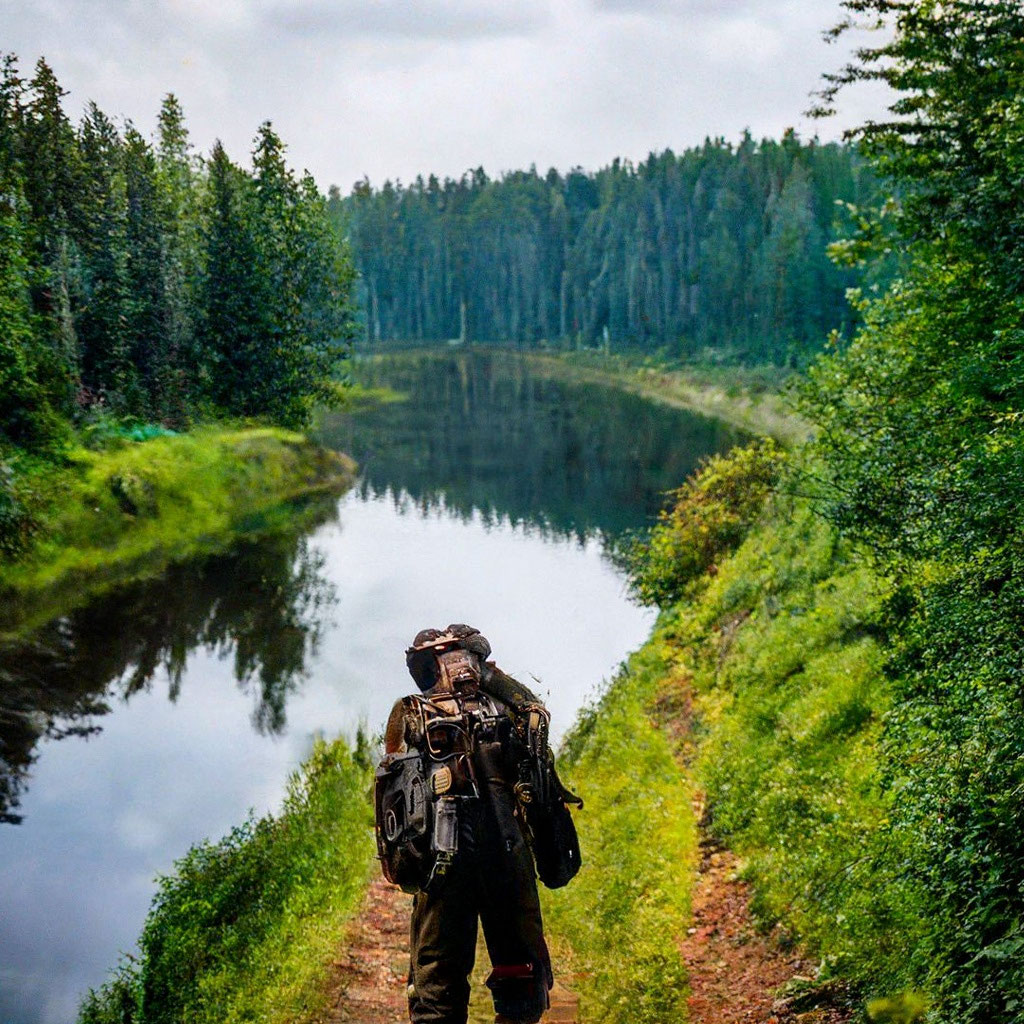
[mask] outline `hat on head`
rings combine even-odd
[[[406,663],[411,675],[421,690],[430,689],[437,681],[436,655],[455,648],[464,649],[476,655],[482,663],[489,656],[491,649],[489,642],[477,629],[465,624],[455,623],[450,625],[443,631],[431,628],[420,630],[415,636],[412,644],[406,651]]]

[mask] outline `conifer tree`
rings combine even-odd
[[[43,341],[52,353],[53,377],[49,383],[66,415],[72,412],[80,377],[81,354],[73,319],[71,293],[78,254],[70,233],[82,193],[81,162],[73,128],[62,108],[64,93],[47,61],[40,59],[20,105],[19,132],[19,155],[29,215],[30,276],[34,310],[40,315],[39,326]]]
[[[188,421],[196,367],[202,364],[196,337],[196,291],[200,269],[199,214],[202,204],[196,201],[203,188],[203,181],[191,152],[187,128],[180,104],[172,93],[163,100],[158,120],[157,155],[157,183],[162,251],[161,266],[165,299],[163,328],[167,355],[163,383],[163,413],[172,422],[181,425]]]
[[[168,357],[164,327],[167,318],[155,158],[151,147],[130,122],[124,132],[124,167],[127,208],[127,231],[128,282],[130,293],[127,320],[131,360],[137,371],[148,408],[158,411],[162,395],[162,386],[166,378]]]
[[[117,412],[139,412],[143,404],[139,384],[139,368],[132,362],[133,348],[130,325],[134,314],[130,277],[128,196],[123,144],[114,124],[92,103],[80,128],[83,191],[74,210],[83,260],[76,327],[81,346],[83,382],[93,397]]]
[[[203,382],[212,405],[235,415],[255,414],[259,409],[249,389],[259,375],[257,356],[263,314],[257,308],[261,296],[251,220],[253,204],[251,183],[240,169],[232,163],[219,140],[214,145],[210,160],[203,235],[204,259],[200,287],[201,338],[203,355]]]

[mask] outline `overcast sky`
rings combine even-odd
[[[365,174],[377,185],[386,177],[408,181],[420,172],[455,176],[482,164],[491,174],[528,165],[597,168],[617,156],[641,159],[651,150],[684,148],[718,134],[734,140],[748,126],[755,136],[778,136],[787,126],[828,139],[882,107],[877,93],[849,94],[838,121],[814,124],[802,115],[823,71],[839,66],[846,48],[826,45],[820,35],[838,16],[838,0],[0,0],[0,50],[18,53],[25,71],[44,54],[69,92],[68,109],[76,118],[89,98],[113,116],[130,118],[148,134],[162,96],[173,90],[184,105],[195,144],[203,152],[220,136],[235,160],[246,161],[258,123],[270,118],[285,139],[293,165],[311,170],[323,187],[335,182],[345,190]]]

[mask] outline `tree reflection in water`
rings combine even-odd
[[[242,542],[229,552],[170,567],[161,577],[125,586],[68,615],[53,620],[26,641],[0,650],[0,822],[17,823],[22,819],[17,810],[40,740],[95,733],[114,702],[150,689],[158,672],[167,676],[169,700],[176,701],[190,654],[201,647],[233,661],[235,680],[253,698],[252,725],[261,733],[280,733],[286,724],[286,702],[306,678],[308,661],[317,650],[331,609],[337,604],[336,587],[322,573],[322,556],[311,550],[305,535],[292,530]],[[304,528],[335,513],[336,503],[329,499],[300,517]]]
[[[526,361],[510,352],[470,351],[424,355],[410,354],[357,364],[357,377],[369,387],[389,387],[403,394],[406,400],[325,418],[320,439],[352,455],[360,465],[367,495],[408,493],[422,511],[441,510],[466,518],[477,516],[526,524],[556,536],[583,539],[597,533],[607,539],[646,525],[661,507],[666,490],[679,486],[705,454],[725,450],[742,441],[745,435],[724,423],[684,411],[657,406],[642,398],[610,388],[558,382],[538,376]]]

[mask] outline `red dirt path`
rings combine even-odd
[[[780,997],[779,990],[789,982],[811,982],[816,965],[802,957],[798,949],[784,949],[777,940],[757,932],[750,912],[750,887],[736,877],[738,864],[734,855],[706,836],[701,842],[701,859],[692,902],[693,922],[681,946],[681,953],[689,973],[691,992],[689,999],[690,1024],[843,1024],[853,1019],[848,1011],[829,1005],[812,1005],[817,999],[809,993],[788,999]],[[826,1001],[829,994],[818,991],[817,997]]]
[[[408,933],[411,898],[378,876],[371,882],[362,911],[344,942],[344,953],[334,964],[336,969],[330,993],[330,1008],[317,1024],[397,1024],[408,1021],[406,994],[409,950]],[[551,1008],[542,1020],[551,1024],[578,1024],[577,997],[557,980],[551,995]],[[478,956],[478,969],[474,978],[474,996],[470,1009],[470,1024],[481,1024],[494,1018],[486,994],[480,992],[482,977],[486,970],[485,957]]]

